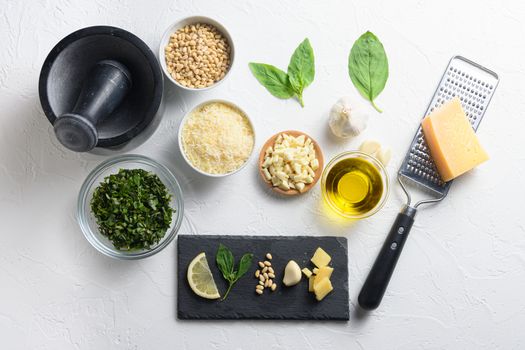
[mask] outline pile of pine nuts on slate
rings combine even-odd
[[[170,37],[169,42],[165,48],[165,56],[167,69],[173,79],[182,85],[191,88],[201,88],[208,87],[220,80],[225,76],[230,66],[230,47],[228,41],[213,25],[199,23],[185,26],[172,33]]]
[[[272,255],[267,252],[266,257],[267,260],[258,262],[259,268],[255,272],[255,278],[260,279],[256,287],[255,291],[258,295],[262,295],[265,288],[269,288],[272,292],[276,290],[277,286],[274,281],[275,277],[275,272],[272,266],[271,259],[272,261]]]

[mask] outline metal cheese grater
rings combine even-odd
[[[381,301],[414,220],[417,209],[420,205],[438,202],[445,198],[453,181],[444,182],[438,173],[427,146],[420,125],[398,172],[398,180],[407,198],[407,203],[398,215],[386,240],[363,286],[358,299],[360,306],[365,309],[370,310],[377,308]],[[445,71],[430,103],[425,113],[425,117],[451,98],[458,96],[474,130],[476,131],[482,119],[494,93],[499,81],[497,74],[461,56],[454,56],[450,61]],[[407,188],[409,184],[421,189],[430,196],[411,205],[411,196]]]

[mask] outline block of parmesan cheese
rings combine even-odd
[[[318,247],[315,252],[313,257],[311,258],[311,262],[316,266],[319,268],[325,266],[326,266],[330,263],[331,259],[330,255],[329,255],[320,247]]]
[[[319,271],[317,275],[315,276],[316,278],[314,282],[314,288],[317,283],[325,278],[330,279],[331,276],[334,269],[332,267],[326,266],[322,266],[324,267],[319,268]]]
[[[326,277],[316,283],[314,283],[314,293],[316,297],[317,300],[319,301],[323,300],[326,295],[330,293],[333,289],[333,287],[330,280]]]
[[[488,156],[482,147],[461,105],[459,98],[455,97],[433,112],[423,119],[422,124],[422,129],[432,157],[435,163],[439,173],[444,181],[449,181],[465,173],[488,159]]]

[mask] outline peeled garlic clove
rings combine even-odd
[[[329,127],[336,136],[343,138],[353,137],[358,135],[366,128],[368,120],[367,106],[357,100],[353,100],[349,97],[343,97],[336,102],[330,111],[329,120]]]
[[[367,140],[363,142],[359,148],[359,151],[370,155],[374,157],[376,157],[378,152],[381,150],[381,146],[379,142],[374,140]]]
[[[277,186],[281,189],[285,191],[291,190],[290,189],[290,187],[288,181],[284,180]]]
[[[312,160],[311,163],[312,170],[316,171],[319,167],[319,162],[317,158],[316,158]]]
[[[389,148],[381,148],[377,155],[378,160],[385,166],[387,166],[391,158],[391,149]]]
[[[288,287],[293,286],[299,283],[301,279],[301,269],[297,263],[293,260],[290,260],[286,266],[283,279],[283,283]]]
[[[270,181],[272,177],[272,176],[269,172],[267,168],[263,168],[263,171],[262,169],[265,179],[268,181]]]

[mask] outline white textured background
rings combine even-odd
[[[525,164],[523,135],[525,128],[525,6],[522,1],[320,1],[81,1],[1,1],[0,12],[0,348],[5,349],[330,349],[524,349],[525,225],[523,210]],[[75,221],[76,196],[83,179],[104,157],[69,152],[59,147],[41,110],[37,93],[37,80],[43,59],[60,38],[82,27],[99,24],[117,25],[139,36],[156,51],[162,32],[172,21],[191,14],[210,15],[224,24],[233,34],[237,51],[236,62],[229,80],[214,90],[190,95],[167,85],[165,118],[151,139],[135,151],[162,161],[176,173],[183,186],[187,211],[183,232],[222,234],[345,235],[349,240],[351,322],[347,323],[284,322],[179,322],[175,316],[175,243],[158,255],[143,261],[115,261],[99,254],[86,242]],[[175,141],[179,120],[193,105],[210,98],[227,98],[245,107],[256,123],[258,149],[269,135],[284,129],[302,129],[320,141],[327,159],[341,151],[356,148],[364,138],[375,138],[392,147],[395,156],[388,169],[394,174],[450,57],[459,53],[498,72],[502,80],[478,133],[492,160],[456,182],[445,202],[420,212],[380,309],[362,318],[355,311],[359,290],[404,198],[395,183],[386,207],[376,216],[352,225],[330,221],[322,207],[319,187],[298,199],[282,199],[269,194],[260,184],[254,162],[237,175],[213,181],[197,175],[183,164]],[[354,40],[367,29],[375,32],[384,43],[390,62],[390,80],[377,102],[386,112],[374,115],[367,131],[348,143],[335,143],[326,130],[327,111],[338,97],[355,92],[347,73],[347,55]],[[267,62],[285,68],[293,49],[308,36],[316,52],[316,80],[305,92],[306,107],[302,110],[296,101],[274,99],[251,76],[246,63],[252,60]]]

